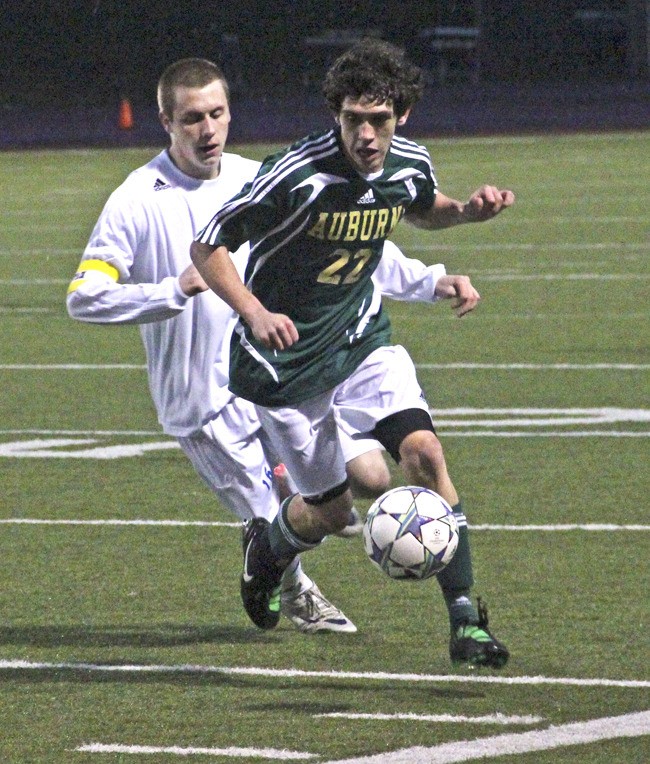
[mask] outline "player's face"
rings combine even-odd
[[[171,119],[162,113],[160,119],[171,140],[169,153],[180,170],[190,176],[202,180],[214,178],[219,174],[221,157],[224,150],[231,116],[225,91],[221,81],[216,80],[203,88],[179,87],[175,89],[175,105]]]
[[[384,162],[397,126],[405,123],[408,117],[408,113],[398,118],[391,102],[368,101],[364,98],[356,100],[348,96],[343,102],[337,120],[340,125],[342,142],[345,153],[357,170],[363,174],[375,173],[383,168]]]

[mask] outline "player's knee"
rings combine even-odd
[[[400,445],[401,465],[407,473],[421,476],[437,482],[439,476],[446,471],[445,461],[442,446],[435,434],[429,431],[416,431],[407,436]]]

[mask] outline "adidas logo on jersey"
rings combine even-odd
[[[372,189],[368,189],[368,191],[357,200],[357,204],[363,205],[370,204],[374,204],[375,202],[374,194]]]
[[[171,185],[165,181],[159,178],[157,178],[154,184],[153,189],[154,191],[158,191],[166,189],[171,188]]]

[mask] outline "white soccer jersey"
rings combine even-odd
[[[446,273],[445,265],[439,264],[428,266],[418,260],[405,257],[399,248],[388,239],[384,244],[382,256],[377,267],[372,275],[372,280],[375,286],[383,295],[399,301],[416,302],[436,302],[439,298],[435,294],[435,289],[438,279]]]
[[[164,150],[144,166],[134,171],[110,196],[94,228],[77,273],[72,282],[67,300],[70,316],[87,322],[103,324],[139,324],[146,352],[150,391],[162,426],[166,433],[180,437],[189,435],[215,416],[232,397],[228,389],[229,341],[235,318],[232,310],[211,291],[189,298],[180,291],[178,276],[191,264],[189,249],[194,236],[220,207],[256,175],[260,163],[229,153],[223,153],[219,178],[212,180],[196,180],[179,171]],[[233,257],[239,270],[243,272],[248,248],[242,248]]]

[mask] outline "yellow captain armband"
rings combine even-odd
[[[99,272],[105,274],[115,281],[119,280],[119,272],[115,267],[104,261],[96,259],[81,260],[78,270],[75,274],[68,288],[67,293],[69,294],[73,292],[87,280],[87,274],[90,272]]]

